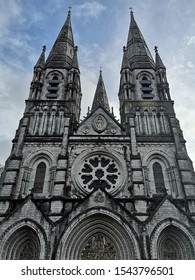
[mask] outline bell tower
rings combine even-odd
[[[42,53],[34,68],[34,73],[29,98],[27,101],[27,111],[31,110],[34,105],[40,103],[49,105],[51,111],[60,114],[60,108],[63,108],[65,115],[70,117],[72,125],[74,126],[78,124],[80,116],[81,95],[80,74],[77,56],[78,47],[74,45],[73,34],[71,24],[71,13],[69,9],[67,18],[45,62],[45,52],[46,48],[44,45]],[[61,129],[59,128],[54,128],[54,125],[48,133],[59,133],[56,131]],[[43,126],[43,133],[47,132]],[[30,128],[35,131],[37,129],[32,127]],[[53,107],[51,110],[51,103]],[[39,130],[40,134],[41,130]]]
[[[44,46],[41,54],[35,66],[28,99],[26,101],[26,105],[24,114],[21,120],[14,139],[11,154],[7,161],[2,179],[2,186],[1,191],[2,195],[10,195],[14,198],[20,197],[24,197],[32,193],[39,194],[45,192],[44,196],[51,196],[64,193],[65,167],[64,161],[67,156],[67,145],[69,133],[72,133],[79,122],[80,117],[81,95],[80,73],[78,63],[77,54],[78,48],[74,44],[73,33],[71,25],[71,13],[69,9],[66,20],[46,60],[45,59],[46,46]],[[53,162],[48,162],[49,154],[52,154]],[[41,176],[45,178],[40,183],[38,177]],[[38,152],[42,151],[42,156],[36,157]],[[30,155],[36,159],[29,162]],[[43,189],[49,183],[49,188]],[[35,168],[34,174],[30,171]],[[59,167],[62,163],[63,168]],[[14,172],[12,167],[14,164]],[[47,181],[47,183],[42,182]]]
[[[144,189],[141,193],[139,188],[139,193],[148,197],[159,197],[167,194],[174,198],[176,203],[184,203],[187,213],[192,205],[191,196],[195,194],[194,175],[191,161],[188,157],[182,132],[173,107],[174,103],[171,99],[166,73],[166,69],[159,54],[157,46],[155,50],[156,57],[154,61],[141,32],[136,22],[132,10],[131,12],[131,19],[128,37],[127,44],[123,49],[123,55],[119,93],[121,124],[125,127],[126,131],[131,137],[132,159],[132,163],[134,166],[134,161],[138,163],[142,170],[139,177],[140,182],[139,186],[144,185]],[[133,171],[135,178],[138,173],[138,168],[137,171]],[[153,204],[157,203],[154,199]],[[136,188],[134,190],[136,194]]]

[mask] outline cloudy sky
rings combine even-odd
[[[68,7],[72,6],[72,24],[75,43],[79,48],[78,57],[80,67],[83,97],[82,106],[82,116],[86,115],[87,107],[91,106],[98,78],[100,65],[103,69],[103,76],[110,103],[114,108],[115,115],[118,115],[118,101],[119,75],[123,53],[122,48],[126,43],[130,20],[129,7],[133,7],[135,18],[144,37],[154,57],[154,45],[158,46],[159,52],[167,69],[168,78],[172,98],[175,102],[175,110],[185,137],[190,158],[195,162],[195,0],[189,0],[82,0],[0,0],[0,130],[0,164],[3,165],[10,153],[12,140],[15,134],[19,121],[23,114],[25,101],[28,97],[33,68],[40,54],[43,45],[46,45],[48,54],[66,18]]]

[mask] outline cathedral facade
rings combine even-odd
[[[100,72],[92,106],[85,119],[80,122],[81,99],[82,99],[79,68],[77,56],[77,48],[74,43],[70,10],[65,22],[46,60],[45,59],[45,45],[35,66],[29,94],[24,113],[16,132],[11,153],[6,162],[0,181],[0,259],[41,259],[46,260],[113,259],[137,259],[141,260],[162,259],[195,259],[195,178],[192,163],[186,151],[185,142],[180,126],[175,114],[166,74],[166,69],[156,47],[154,60],[136,22],[132,11],[127,43],[123,50],[122,66],[120,72],[119,100],[121,122],[117,121],[110,109],[102,73]]]

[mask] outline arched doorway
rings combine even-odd
[[[183,225],[179,222],[177,220],[168,218],[157,225],[153,231],[151,235],[150,245],[151,259],[168,260],[186,260],[195,259],[195,254],[194,237],[191,232],[190,229]]]
[[[134,231],[121,221],[117,216],[113,217],[103,214],[99,214],[95,213],[87,217],[84,215],[76,219],[72,223],[65,231],[61,237],[57,250],[56,259],[102,259],[106,260],[113,259],[140,259],[140,249],[139,245],[138,240]]]
[[[163,229],[159,237],[157,244],[157,253],[158,259],[167,260],[182,260],[193,259],[193,248],[189,239],[183,231],[175,226],[171,225],[170,225]]]
[[[27,226],[23,226],[13,232],[6,242],[4,246],[4,259],[11,260],[35,260],[40,258],[40,242],[38,237],[36,233],[31,227]]]

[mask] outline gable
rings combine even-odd
[[[23,219],[24,218],[27,220],[33,220],[38,223],[43,224],[43,223],[49,227],[52,223],[43,213],[39,208],[37,204],[33,202],[31,196],[28,196],[22,204],[12,212],[9,213],[2,222],[6,224],[6,223],[11,224]]]
[[[178,207],[169,200],[170,199],[165,198],[159,206],[154,212],[152,216],[149,219],[149,223],[155,220],[160,222],[167,219],[171,217],[171,219],[179,220],[181,223],[188,224],[189,222],[189,217]]]
[[[78,127],[77,132],[76,130],[75,135],[114,135],[119,135],[124,134],[124,131],[122,127],[114,117],[114,116],[109,113],[101,107],[99,107],[88,116],[84,119]]]
[[[100,214],[104,214],[108,216],[113,217],[113,216],[117,217],[121,220],[131,223],[134,227],[133,227],[138,233],[138,230],[139,222],[137,218],[132,215],[131,214],[123,205],[112,197],[108,192],[104,190],[100,187],[99,187],[95,190],[94,190],[85,197],[80,203],[76,204],[76,205],[69,215],[69,222],[70,222],[76,218],[74,217],[79,217],[83,215],[89,215]]]

